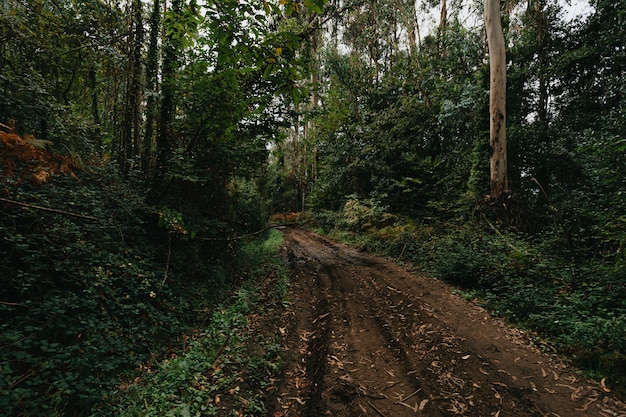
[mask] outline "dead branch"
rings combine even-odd
[[[0,303],[1,305],[14,306],[27,308],[31,308],[29,306],[24,304],[18,303],[8,302],[0,301]]]
[[[386,417],[386,415],[373,404],[369,401],[367,401],[367,404],[371,406],[381,417]]]
[[[293,224],[289,224],[285,225],[275,225],[267,227],[255,232],[249,233],[244,235],[236,236],[225,238],[204,238],[201,240],[210,241],[233,241],[240,240],[260,234],[268,230],[275,228],[282,228],[290,226],[293,226]]]
[[[100,222],[97,218],[91,216],[87,216],[72,212],[45,207],[40,206],[16,201],[3,198],[0,198],[0,202],[16,205],[29,208],[47,212],[65,215],[66,216],[78,218],[94,222]]]

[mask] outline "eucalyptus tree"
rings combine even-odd
[[[373,82],[378,82],[384,71],[393,66],[394,56],[398,53],[400,43],[398,23],[401,19],[397,8],[392,2],[384,0],[368,0],[362,2],[348,12],[343,20],[344,28],[344,41],[349,47],[352,54],[357,54],[365,57],[372,72]]]
[[[489,49],[490,75],[490,96],[489,100],[490,128],[490,143],[491,149],[490,166],[491,198],[498,199],[504,194],[509,193],[507,162],[506,124],[506,49],[500,14],[500,0],[485,0],[484,10],[485,24]]]

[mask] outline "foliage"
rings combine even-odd
[[[145,186],[140,182],[124,183],[110,163],[94,159],[81,170],[55,169],[70,159],[33,147],[32,142],[11,133],[1,136],[9,142],[0,144],[1,155],[19,176],[7,170],[3,174],[4,193],[10,197],[0,204],[2,212],[0,252],[3,261],[0,265],[0,388],[4,394],[0,400],[0,407],[9,415],[21,416],[78,414],[87,412],[97,401],[115,391],[121,374],[127,374],[142,363],[156,360],[182,344],[181,336],[211,317],[213,306],[236,280],[237,270],[260,262],[267,252],[255,253],[228,239],[200,239],[222,230],[257,231],[262,225],[258,196],[252,183],[234,183],[225,203],[232,211],[231,215],[247,223],[228,229],[219,218],[200,219],[188,206],[177,204],[186,211],[164,206],[153,208],[145,204]],[[52,173],[45,183],[22,181],[40,168]]]
[[[66,181],[34,191],[21,188],[11,190],[13,198],[28,198],[29,202],[97,216],[98,223],[86,222],[61,215],[43,215],[35,211],[3,206],[2,285],[2,365],[4,392],[2,408],[12,415],[62,414],[67,411],[85,410],[104,392],[110,389],[115,375],[163,348],[182,323],[171,315],[173,292],[169,287],[160,287],[162,267],[158,267],[161,250],[146,254],[142,247],[128,244],[126,239],[146,241],[145,228],[148,222],[142,211],[141,202],[117,181],[114,174],[104,168],[94,167],[94,175],[83,175],[81,186]],[[162,327],[158,323],[169,323]]]
[[[267,412],[265,402],[272,387],[273,378],[280,366],[280,342],[262,331],[254,321],[262,311],[265,316],[269,314],[273,305],[285,302],[286,290],[286,273],[279,268],[278,259],[271,261],[282,241],[282,235],[274,230],[267,239],[253,242],[243,247],[250,262],[243,271],[248,277],[241,287],[233,294],[228,303],[219,305],[205,327],[193,333],[184,349],[170,353],[170,358],[146,364],[150,372],[121,386],[93,416],[112,415],[130,416],[183,415],[206,416],[218,415],[221,410],[227,410],[229,414],[264,416]],[[270,280],[271,286],[261,288],[261,282]]]
[[[45,148],[51,142],[37,139],[31,135],[22,137],[15,133],[15,120],[11,119],[9,126],[0,123],[0,156],[6,164],[3,176],[7,185],[12,183],[17,184],[26,180],[37,186],[47,183],[52,175],[70,175],[75,177],[72,168],[74,164],[71,158],[51,152]],[[8,187],[4,192],[10,193]]]

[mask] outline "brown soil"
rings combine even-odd
[[[295,229],[285,229],[285,255],[291,270],[291,304],[284,315],[280,330],[286,342],[285,371],[276,387],[275,400],[268,415],[276,417],[365,416],[512,416],[626,416],[626,406],[615,399],[604,384],[584,379],[576,370],[565,366],[556,355],[543,353],[530,345],[528,338],[521,332],[492,317],[482,308],[451,293],[450,288],[441,282],[412,273],[391,261],[332,242],[313,233]]]

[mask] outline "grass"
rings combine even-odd
[[[281,333],[272,327],[278,325],[271,315],[278,314],[287,294],[288,278],[276,254],[282,242],[282,234],[273,230],[267,239],[247,245],[245,250],[250,263],[245,272],[246,279],[238,290],[215,311],[208,326],[192,334],[185,349],[171,354],[166,360],[145,364],[134,379],[120,385],[116,395],[109,398],[91,415],[96,416],[210,416],[219,415],[242,416],[263,416],[267,415],[266,402],[273,389],[274,377],[280,369],[281,359],[281,344],[276,335]]]

